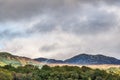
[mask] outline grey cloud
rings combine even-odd
[[[65,7],[66,6],[67,8],[68,3],[67,5],[67,1],[66,4],[64,0],[50,0],[52,1],[46,0],[33,0],[35,1],[31,0],[3,0],[1,1],[0,2],[0,20],[13,20],[26,19],[26,18],[28,19],[32,17],[37,16],[39,15],[48,12],[46,13],[50,13],[57,10],[59,11],[59,10],[65,11],[68,9],[64,10],[63,10]],[[63,7],[64,5],[64,8]]]
[[[41,47],[39,50],[41,52],[48,52],[53,51],[58,48],[58,44],[56,43],[55,45],[55,43],[51,45],[46,45]]]
[[[14,0],[8,1],[10,0],[5,0],[0,2],[1,3],[0,8],[0,20],[11,19],[28,19],[28,18],[37,16],[42,14],[50,16],[50,18],[47,18],[41,21],[40,23],[33,25],[33,27],[26,30],[22,32],[13,32],[6,30],[8,31],[1,32],[1,36],[2,38],[8,36],[6,37],[11,37],[11,38],[24,35],[31,35],[35,33],[46,32],[50,32],[56,30],[56,28],[59,28],[64,31],[69,33],[82,34],[91,34],[98,33],[102,32],[107,31],[113,27],[118,23],[116,15],[112,13],[108,13],[105,11],[99,10],[100,6],[95,7],[94,5],[88,5],[93,3],[97,3],[100,1],[92,0],[91,2],[88,0],[50,0],[52,1],[44,0],[34,0],[36,1],[31,0],[27,1],[29,0],[24,1],[22,0]],[[81,21],[83,16],[86,16],[86,21]],[[112,0],[107,2],[112,2]],[[105,3],[106,0],[104,0]],[[86,4],[85,6],[83,5]],[[27,27],[26,25],[25,27]],[[38,18],[39,20],[39,17]]]
[[[59,28],[64,31],[67,32],[78,34],[90,34],[99,33],[110,30],[112,26],[113,27],[117,25],[115,24],[118,24],[117,17],[115,14],[111,13],[107,13],[107,12],[103,10],[103,11],[98,9],[98,8],[91,7],[90,9],[92,10],[89,10],[89,8],[86,9],[81,12],[72,14],[70,15],[62,16],[64,15],[58,16],[52,16],[51,18],[41,22],[35,25],[30,29],[28,29],[28,32],[34,33],[39,32],[50,32],[56,30],[56,27]],[[82,16],[86,16],[86,20],[85,21],[83,20],[82,22]]]
[[[82,8],[84,4],[91,5],[96,4],[98,4],[94,6],[96,6],[101,4],[101,2],[103,2],[109,4],[113,4],[115,5],[119,3],[119,0],[113,1],[115,0],[98,0],[100,1],[96,0],[90,0],[92,1],[88,0],[33,0],[35,1],[31,0],[0,0],[0,21],[5,21],[14,20],[12,21],[21,20],[28,19],[28,20],[33,17],[36,16],[46,13],[50,14],[54,14],[55,13],[56,15],[56,11],[58,13],[68,14],[74,12],[74,11],[80,9],[78,8]]]
[[[43,20],[37,24],[33,25],[34,26],[28,29],[27,30],[28,33],[37,33],[44,32],[42,33],[46,32],[50,32],[54,30],[57,24],[56,23],[57,19],[55,22],[55,19],[47,19]]]
[[[63,27],[63,30],[68,31],[69,31],[79,34],[77,33],[84,34],[96,33],[100,33],[106,31],[107,31],[117,24],[116,17],[112,15],[107,14],[105,15],[100,15],[102,14],[98,15],[96,16],[98,17],[94,16],[90,16],[90,18],[88,18],[88,20],[84,22],[75,21],[71,20],[73,21],[69,21],[66,23],[65,24]]]
[[[0,39],[2,40],[6,39],[4,40],[9,39],[7,40],[13,39],[17,37],[25,37],[27,34],[24,32],[10,31],[12,30],[7,29],[6,30],[0,31]]]

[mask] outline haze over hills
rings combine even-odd
[[[102,55],[95,55],[81,54],[75,56],[71,58],[67,59],[63,61],[64,60],[57,60],[53,59],[41,58],[32,59],[25,57],[16,56],[6,52],[0,52],[0,65],[2,66],[12,64],[10,65],[17,66],[22,66],[28,64],[34,64],[32,65],[37,64],[43,63],[50,64],[58,64],[56,63],[61,64],[82,64],[80,65],[85,64],[90,64],[88,65],[97,64],[113,64],[118,65],[120,64],[120,60],[113,57],[110,57]]]
[[[60,60],[53,59],[43,58],[38,58],[34,59],[34,60],[42,62],[53,63],[64,63],[64,61]]]

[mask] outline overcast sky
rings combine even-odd
[[[10,52],[15,55],[24,56],[32,58],[41,57],[60,59],[65,59],[81,53],[94,54],[101,54],[109,56],[112,56],[117,58],[120,59],[120,5],[120,0],[0,0],[0,51],[3,51]]]

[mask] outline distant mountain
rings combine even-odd
[[[9,65],[10,64],[14,66],[21,66],[32,63],[37,63],[37,61],[35,61],[29,58],[25,57],[16,56],[6,52],[0,52],[0,66]]]
[[[113,57],[110,57],[102,55],[92,55],[84,54],[80,54],[78,55],[73,57],[65,60],[64,61],[60,60],[51,59],[43,58],[38,58],[34,60],[42,62],[55,63],[59,63],[72,64],[120,64],[120,60],[117,59]]]
[[[42,62],[51,63],[65,63],[61,60],[50,59],[44,58],[38,58],[34,59],[34,60]]]
[[[110,57],[102,55],[92,55],[84,54],[80,54],[64,61],[65,63],[74,64],[120,64],[120,60],[117,59],[113,57]]]

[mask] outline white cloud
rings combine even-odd
[[[116,30],[111,29],[111,30],[100,34],[92,35],[81,35],[81,36],[69,33],[67,33],[63,31],[59,30],[55,30],[55,31],[44,34],[36,34],[27,38],[16,38],[11,41],[7,41],[3,43],[5,43],[5,49],[4,47],[3,51],[8,51],[13,53],[17,55],[23,56],[27,56],[32,58],[39,57],[55,58],[58,59],[65,59],[69,57],[73,56],[77,54],[84,53],[101,54],[107,55],[114,56],[118,58],[120,58],[118,52],[117,54],[115,49],[120,50],[119,49],[119,46],[118,48],[115,46],[118,46],[120,42],[118,41],[120,41],[118,32],[116,32]]]

